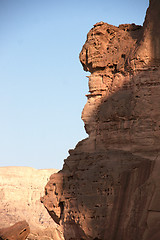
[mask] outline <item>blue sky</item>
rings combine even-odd
[[[68,155],[68,150],[74,148],[78,141],[87,137],[81,117],[81,113],[86,101],[85,95],[88,91],[87,73],[83,71],[82,67],[79,61],[79,54],[84,43],[88,32],[96,22],[103,21],[117,26],[122,23],[130,23],[143,24],[145,13],[150,0],[136,0],[132,1],[124,0],[114,0],[110,1],[106,0],[74,0],[67,1],[43,0],[0,0],[0,106],[0,166],[28,166],[36,168],[62,168],[63,161]]]

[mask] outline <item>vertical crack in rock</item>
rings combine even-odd
[[[63,168],[59,173],[52,175],[46,187],[45,195],[41,200],[53,218],[62,228],[65,239],[104,240],[160,240],[160,177],[159,173],[160,169],[160,98],[160,0],[150,0],[150,5],[148,9],[143,27],[132,24],[123,24],[117,27],[101,22],[97,23],[89,32],[85,43],[80,54],[80,60],[85,71],[89,71],[89,91],[87,103],[83,109],[82,116],[89,137],[78,143],[75,149],[69,151],[70,156],[65,161]]]

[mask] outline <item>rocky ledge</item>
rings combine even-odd
[[[62,228],[64,239],[87,240],[160,240],[160,234],[160,161],[160,148],[159,144],[160,138],[160,0],[151,0],[143,26],[138,26],[134,24],[125,24],[117,27],[101,22],[95,24],[88,34],[87,39],[80,54],[80,60],[85,71],[90,71],[88,101],[83,110],[82,117],[89,137],[78,143],[75,149],[69,151],[70,156],[66,159],[62,170],[51,176],[45,190],[45,196],[41,199],[53,220]]]

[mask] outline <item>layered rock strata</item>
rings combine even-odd
[[[125,24],[117,27],[101,22],[95,24],[88,34],[87,39],[80,54],[80,60],[85,71],[89,71],[89,91],[87,103],[84,108],[82,115],[86,131],[89,135],[88,138],[78,143],[75,149],[69,151],[70,155],[65,161],[63,168],[59,173],[52,175],[45,189],[45,196],[41,199],[53,220],[63,228],[64,239],[117,240],[160,240],[160,234],[160,153],[159,143],[160,139],[160,0],[150,0],[150,5],[148,9],[143,27],[132,24]]]
[[[9,227],[17,222],[25,220],[27,221],[30,227],[31,232],[27,239],[54,239],[54,235],[56,239],[57,233],[56,225],[51,218],[47,213],[43,205],[40,201],[40,197],[44,194],[44,188],[51,174],[58,171],[54,169],[47,169],[39,170],[28,167],[1,167],[0,170],[0,228],[4,228]]]

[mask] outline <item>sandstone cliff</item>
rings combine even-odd
[[[44,194],[44,188],[49,178],[52,173],[57,172],[57,170],[53,169],[49,169],[37,170],[32,168],[26,167],[1,167],[0,170],[0,228],[8,227],[17,222],[25,220],[30,224],[31,234],[29,235],[29,239],[54,239],[54,236],[56,236],[56,226],[52,219],[47,213],[44,207],[40,201],[40,197]]]
[[[63,168],[59,173],[52,175],[46,187],[45,196],[41,199],[49,213],[55,222],[63,228],[64,239],[119,240],[160,240],[160,234],[160,148],[159,144],[160,138],[160,0],[150,0],[150,5],[148,9],[143,27],[132,24],[124,24],[117,27],[101,22],[95,24],[88,34],[87,39],[80,54],[80,60],[85,71],[90,71],[88,101],[83,110],[82,117],[89,137],[78,143],[75,149],[69,151],[70,155],[65,161]]]

